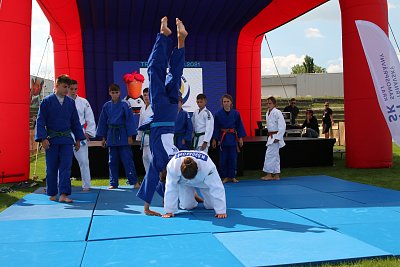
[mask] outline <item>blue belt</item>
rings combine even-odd
[[[163,127],[163,126],[165,127],[170,126],[174,127],[175,126],[175,122],[153,122],[153,124],[152,122],[150,126],[151,128],[158,127]]]

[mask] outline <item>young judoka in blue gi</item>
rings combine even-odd
[[[239,112],[232,108],[233,104],[232,96],[225,94],[221,100],[223,108],[218,111],[217,112],[214,117],[214,129],[212,147],[216,148],[218,140],[220,148],[220,157],[219,172],[222,178],[224,176],[223,183],[230,182],[239,182],[236,178],[237,157],[239,150],[243,145],[243,138],[246,134]]]
[[[81,126],[74,100],[68,97],[66,97],[71,80],[67,75],[61,75],[56,79],[55,93],[50,95],[44,99],[40,105],[36,126],[35,141],[41,142],[42,146],[46,151],[46,191],[49,196],[51,201],[57,201],[57,194],[60,194],[59,201],[69,203],[74,201],[67,197],[71,192],[71,186],[70,177],[73,153],[73,144],[75,143],[75,150],[78,151],[80,147],[80,141],[86,139]],[[75,137],[75,142],[71,134],[72,132]]]
[[[122,161],[129,184],[134,186],[134,188],[139,188],[140,184],[138,183],[135,166],[133,160],[131,145],[133,144],[133,140],[132,135],[136,135],[137,131],[134,125],[133,115],[127,101],[120,99],[120,87],[116,84],[111,84],[109,87],[109,94],[112,99],[104,104],[99,118],[98,127],[96,135],[102,138],[102,143],[103,147],[108,147],[109,153],[109,164],[110,184],[109,189],[114,189],[118,188],[119,170],[119,161]]]
[[[165,177],[166,173],[166,167],[171,157],[179,151],[174,145],[174,140],[175,122],[178,110],[179,95],[179,91],[181,84],[181,77],[183,72],[185,53],[185,39],[188,34],[182,22],[176,17],[178,47],[173,49],[172,54],[172,41],[169,37],[172,33],[167,24],[168,20],[166,16],[161,19],[160,32],[157,37],[148,61],[148,67],[149,87],[151,104],[154,115],[150,125],[151,129],[150,138],[150,147],[153,157],[149,169],[137,194],[138,197],[145,201],[144,208],[145,215],[153,215],[160,216],[160,213],[150,210],[150,204],[156,189],[159,194],[163,195],[163,186],[160,182],[160,178]],[[165,73],[169,64],[169,74]]]
[[[183,102],[182,97],[180,97],[178,105],[178,114],[175,123],[174,145],[180,150],[189,150],[191,146],[191,142],[193,129],[191,118],[188,112],[182,109]]]

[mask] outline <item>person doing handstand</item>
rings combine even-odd
[[[180,95],[181,77],[183,73],[185,53],[185,40],[188,34],[181,20],[176,17],[177,34],[178,46],[172,50],[172,41],[169,36],[173,33],[167,26],[168,20],[166,16],[161,19],[161,26],[151,53],[148,62],[149,89],[151,101],[151,106],[154,114],[151,122],[149,121],[138,129],[141,130],[150,127],[150,149],[153,156],[149,169],[137,194],[138,197],[144,200],[144,214],[151,215],[161,216],[160,213],[150,210],[150,205],[155,192],[156,191],[163,196],[164,190],[164,186],[160,179],[161,175],[165,173],[168,162],[178,151],[174,144],[174,140],[175,122],[178,110],[178,103]],[[169,72],[166,71],[169,66]]]

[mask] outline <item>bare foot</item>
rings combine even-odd
[[[144,213],[149,216],[163,216],[160,213],[150,210],[150,204],[146,202],[145,201],[144,208]]]
[[[188,34],[182,21],[178,18],[176,18],[177,32],[178,44],[178,48],[183,48],[185,45],[185,40]]]
[[[275,175],[274,180],[280,180],[280,176],[276,174]]]
[[[230,178],[224,178],[222,182],[222,183],[226,183],[231,181]]]
[[[59,200],[59,202],[64,203],[72,203],[73,201],[72,199],[68,198],[66,194],[61,194]]]
[[[204,201],[197,193],[196,191],[194,195],[195,200],[199,203],[203,203]]]
[[[145,208],[144,212],[146,215],[151,216],[162,216],[160,213],[153,211],[149,209],[147,211]]]
[[[110,189],[118,189],[118,186],[111,186],[111,185],[107,188]]]
[[[140,184],[138,181],[134,186],[133,188],[136,189],[140,188]]]
[[[268,181],[280,180],[279,175],[277,178],[276,176],[274,177],[270,175],[266,175],[266,176],[261,177],[261,180]]]
[[[168,27],[168,19],[165,15],[161,20],[160,33],[166,36],[169,36],[172,32]]]
[[[56,196],[52,196],[48,199],[51,201],[57,201],[57,196],[55,195]]]
[[[90,191],[90,188],[83,188],[82,192],[83,191],[86,192]]]
[[[274,180],[274,176],[273,178],[272,176],[268,174],[268,175],[262,177],[259,179],[267,181]]]
[[[232,178],[232,182],[234,183],[238,183],[240,181],[235,178]]]

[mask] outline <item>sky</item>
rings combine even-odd
[[[309,55],[314,59],[314,63],[322,67],[326,68],[327,72],[332,73],[342,72],[342,63],[341,24],[339,0],[332,0],[324,4],[298,18],[266,34],[267,39],[280,75],[281,74],[289,74],[293,65],[302,63],[305,55]],[[51,38],[45,51],[46,42],[49,36],[50,28],[46,18],[35,0],[32,0],[32,23],[31,60],[30,71],[32,75],[37,75],[49,79],[54,79],[54,69],[53,46]],[[400,44],[400,0],[388,0],[389,18],[389,22],[399,46]],[[267,44],[264,38],[261,51],[261,75],[276,75],[277,73]],[[389,37],[400,59],[400,54],[399,49],[394,42],[393,36],[389,32]],[[42,64],[40,63],[43,56]]]

